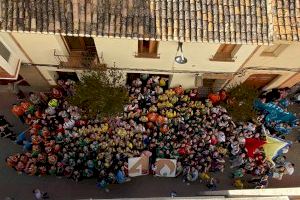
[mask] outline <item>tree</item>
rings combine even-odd
[[[124,106],[128,100],[128,92],[126,88],[122,85],[123,75],[121,72],[115,69],[111,69],[107,70],[101,70],[84,72],[79,82],[75,83],[75,94],[69,98],[70,103],[79,107],[85,111],[89,117],[97,117],[95,116],[104,117],[110,117],[115,116],[122,112],[123,112]]]
[[[242,121],[246,122],[247,121],[253,120],[255,121],[257,117],[257,112],[254,108],[254,102],[259,96],[259,90],[251,86],[244,84],[240,84],[232,87],[227,90],[228,97],[229,97],[226,103],[223,103],[223,105],[227,110],[228,112],[232,117],[234,121]]]

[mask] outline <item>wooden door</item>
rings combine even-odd
[[[96,50],[96,49],[93,38],[89,37],[79,37],[69,36],[65,36],[64,39],[68,48],[70,52],[79,51],[88,51],[95,52]]]
[[[64,37],[67,45],[70,51],[70,52],[75,51],[85,51],[86,48],[85,45],[84,41],[82,37],[66,36]]]
[[[261,89],[270,83],[276,78],[280,75],[277,74],[254,74],[250,76],[249,76],[247,80],[243,83],[251,86],[252,86],[258,89]]]

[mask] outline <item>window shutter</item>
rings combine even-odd
[[[140,40],[138,42],[138,53],[143,53],[143,42],[144,41]]]
[[[225,44],[221,44],[216,53],[217,54],[222,54],[224,50],[226,45]]]
[[[225,44],[221,44],[212,59],[209,60],[214,61],[234,61],[233,58],[236,53],[237,52],[239,48],[236,48],[241,46],[242,45]]]
[[[226,53],[231,54],[236,46],[237,45],[225,45],[223,52]]]
[[[158,42],[156,41],[150,41],[149,49],[149,53],[152,54],[157,54],[158,44]]]
[[[158,46],[159,42],[155,41],[143,40],[139,40],[138,43],[138,52],[136,56],[136,57],[151,58],[160,58],[157,55]]]

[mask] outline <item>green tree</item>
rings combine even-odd
[[[254,108],[254,100],[258,98],[259,94],[259,90],[251,86],[244,84],[240,84],[232,87],[227,90],[228,97],[229,97],[226,103],[223,103],[223,105],[227,110],[228,112],[232,117],[234,121],[248,121],[252,120],[255,121],[257,117],[257,113],[255,109]]]
[[[124,108],[124,106],[128,100],[128,91],[121,83],[123,79],[123,74],[119,71],[115,69],[108,70],[104,70],[90,71],[85,72],[79,81],[75,85],[75,94],[69,98],[70,103],[79,107],[84,110],[89,117],[110,117],[115,116],[122,112]]]

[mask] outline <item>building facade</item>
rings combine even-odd
[[[43,1],[16,1],[1,1],[0,24],[0,55],[0,74],[3,79],[17,79],[19,73],[34,89],[43,90],[56,84],[56,80],[60,77],[80,78],[84,70],[95,69],[99,67],[116,68],[121,69],[127,79],[134,77],[141,73],[158,74],[170,77],[170,86],[181,85],[186,88],[202,87],[210,91],[215,91],[242,82],[255,85],[262,89],[269,89],[275,87],[290,87],[299,81],[300,57],[300,2],[296,0],[243,0],[239,1],[231,0],[227,1],[147,0],[111,0],[101,1],[93,0],[89,1],[75,0],[61,1],[57,0]],[[183,65],[175,61],[175,57],[183,55],[188,60]]]

